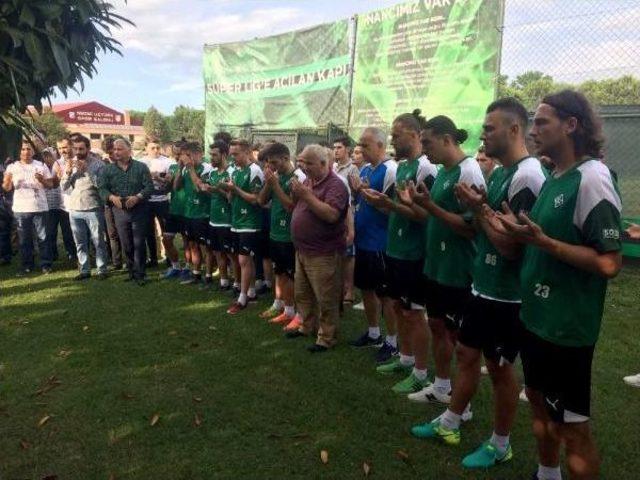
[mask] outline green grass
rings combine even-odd
[[[362,463],[369,462],[372,478],[471,479],[527,479],[537,464],[526,405],[521,405],[512,438],[514,461],[489,472],[463,472],[459,460],[491,433],[490,383],[485,378],[473,403],[475,419],[464,427],[461,447],[451,448],[422,442],[408,436],[410,425],[439,415],[441,407],[415,405],[389,391],[395,379],[376,376],[371,351],[356,351],[345,346],[345,341],[362,331],[361,313],[349,312],[342,325],[340,346],[328,354],[313,357],[303,349],[308,340],[284,340],[279,329],[255,317],[265,302],[234,318],[223,313],[230,299],[167,282],[154,282],[143,288],[122,283],[121,276],[75,284],[72,271],[16,279],[11,268],[1,270],[0,358],[0,479],[41,479],[51,474],[60,479],[161,479],[364,478]],[[629,267],[612,283],[607,300],[603,333],[597,350],[594,369],[594,427],[603,458],[603,479],[633,479],[640,470],[639,446],[640,392],[624,385],[620,377],[640,370],[638,323],[640,269]],[[328,465],[320,462],[320,450],[329,451]],[[408,453],[409,462],[397,458],[398,449]],[[160,420],[152,427],[149,420],[158,412]],[[35,393],[45,385],[55,386],[44,393]],[[196,413],[203,421],[199,427],[193,425]],[[37,423],[46,415],[52,418],[42,426]]]

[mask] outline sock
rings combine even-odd
[[[235,281],[234,280],[233,287],[235,289],[240,289],[240,283]]]
[[[489,442],[497,449],[502,452],[504,452],[509,444],[509,440],[510,436],[508,435],[504,436],[498,435],[494,431]]]
[[[247,292],[247,297],[252,298],[254,298],[256,296],[256,292],[254,288],[249,288]]]
[[[414,356],[405,355],[401,353],[400,356],[400,363],[404,366],[412,366],[416,363],[415,362]]]
[[[285,304],[284,308],[284,312],[286,317],[289,318],[293,318],[295,315],[295,310],[294,306],[286,306]]]
[[[427,369],[417,369],[414,365],[413,372],[414,376],[421,381],[426,379],[427,377]]]
[[[461,420],[461,416],[453,412],[449,409],[447,409],[444,414],[440,418],[440,425],[449,430],[454,430],[459,429]]]
[[[181,266],[179,261],[177,262],[172,262],[171,264],[173,269],[178,270],[180,270]]]
[[[274,301],[272,307],[272,308],[276,309],[280,309],[284,308],[284,301],[280,299],[274,299]]]
[[[247,294],[241,292],[238,298],[238,303],[239,303],[244,306],[245,305],[247,304]]]
[[[229,286],[229,279],[225,278],[221,278],[220,280],[220,284],[222,287],[226,287]]]
[[[193,270],[192,273],[195,279],[199,281],[201,278],[201,272],[198,270]]]
[[[397,349],[397,335],[387,335],[385,340],[388,344]]]
[[[255,287],[256,289],[260,289],[262,287],[263,283],[263,281],[259,279],[255,281]]]
[[[369,338],[374,339],[378,339],[380,336],[380,327],[369,327],[368,330],[368,334]]]
[[[537,475],[538,480],[562,480],[562,477],[560,467],[547,467],[539,464]]]
[[[268,280],[266,280],[265,279],[264,284],[268,289],[271,289],[272,287],[272,282]]]
[[[441,393],[445,394],[449,394],[451,391],[451,384],[450,379],[443,379],[436,376],[434,382],[434,388],[436,389]]]

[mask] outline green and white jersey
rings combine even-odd
[[[231,227],[231,205],[225,193],[220,191],[212,191],[210,200],[209,223],[215,227]],[[215,168],[211,171],[207,179],[207,183],[213,187],[217,187],[221,183],[226,183],[230,180],[233,169],[230,166],[221,171]]]
[[[231,230],[235,232],[255,232],[261,230],[262,226],[262,208],[258,205],[247,202],[235,193],[232,198],[232,226]],[[264,181],[264,175],[258,164],[252,163],[244,168],[240,168],[236,166],[232,174],[232,182],[239,188],[245,192],[253,194],[259,193],[262,188]]]
[[[171,193],[170,200],[170,213],[177,216],[184,216],[186,208],[186,192],[183,185],[183,187],[179,189],[173,189]],[[169,166],[169,172],[172,178],[176,176],[178,171],[181,167],[176,163]]]
[[[501,211],[503,202],[507,202],[512,211],[517,214],[522,211],[530,212],[547,177],[545,171],[537,158],[533,157],[526,157],[510,167],[503,167],[495,169],[489,179],[487,187],[487,203],[494,211]],[[475,239],[477,251],[473,265],[473,293],[487,299],[508,302],[520,302],[521,298],[519,284],[519,278],[521,259],[509,260],[500,255],[483,230],[480,229]]]
[[[476,250],[473,240],[468,239],[458,234],[449,226],[445,222],[434,216],[430,216],[427,221],[426,229],[426,238],[425,261],[423,273],[430,279],[442,285],[460,288],[470,287],[471,282],[471,269]],[[440,168],[431,190],[431,197],[434,203],[446,211],[467,217],[471,222],[472,216],[465,206],[460,203],[454,191],[455,183],[462,183],[479,188],[485,188],[485,181],[477,161],[471,157],[467,157],[450,169]]]
[[[291,242],[290,224],[292,212],[290,212],[284,207],[276,194],[272,192],[271,197],[272,201],[270,215],[270,239],[279,242]],[[278,174],[278,182],[283,191],[290,196],[290,180],[295,176],[301,184],[306,178],[305,174],[297,168],[288,175]]]
[[[418,222],[413,221],[395,212],[390,212],[388,223],[386,255],[394,258],[404,260],[419,260],[423,258],[424,248],[424,225]],[[394,202],[400,202],[396,190],[405,188],[406,183],[412,180],[415,184],[424,181],[427,187],[431,188],[437,173],[437,167],[429,161],[426,156],[424,155],[410,161],[405,159],[398,162],[395,185],[393,191],[393,198]]]
[[[185,192],[186,200],[186,204],[184,216],[190,219],[208,219],[210,208],[210,198],[208,194],[199,190],[192,180],[188,168],[184,167],[182,171],[183,181],[183,188]],[[198,177],[204,181],[207,179],[212,169],[211,164],[202,162],[194,168]]]
[[[608,280],[596,274],[575,267],[534,246],[527,245],[520,274],[522,298],[521,319],[528,330],[554,344],[577,347],[594,345],[598,338]],[[599,253],[621,251],[621,201],[617,185],[608,168],[598,159],[588,159],[560,175],[549,178],[543,187],[530,215],[531,219],[540,226],[547,236],[566,243],[591,247]]]

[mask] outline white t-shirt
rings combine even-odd
[[[20,161],[16,161],[7,167],[6,173],[11,174],[14,191],[13,200],[13,212],[18,213],[29,213],[44,212],[48,211],[48,205],[44,186],[36,180],[35,176],[36,172],[42,174],[44,178],[51,178],[52,176],[44,164],[39,161],[33,160],[30,164],[25,164]]]
[[[170,166],[176,164],[175,160],[161,155],[158,158],[144,157],[139,160],[147,165],[152,175],[156,174],[168,174]],[[160,194],[157,192],[161,191],[164,185],[154,179],[154,194],[152,194],[149,201],[152,202],[158,202],[169,201],[169,193],[164,193]]]

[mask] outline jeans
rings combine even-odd
[[[145,239],[147,232],[149,217],[149,209],[147,203],[142,203],[137,205],[132,209],[119,209],[113,206],[114,219],[120,241],[125,254],[130,277],[140,281],[145,278],[146,250]]]
[[[0,260],[7,262],[11,260],[13,252],[12,253],[11,238],[11,223],[7,222],[5,226],[0,227]]]
[[[33,235],[34,229],[37,237],[40,260],[40,266],[43,268],[50,268],[53,260],[49,242],[47,241],[46,222],[46,212],[15,212],[14,216],[16,220],[22,268],[25,269],[34,269],[34,256],[33,248],[34,246]]]
[[[112,262],[115,267],[121,267],[123,263],[121,245],[117,229],[116,228],[113,211],[116,208],[111,205],[106,205],[104,214],[105,212],[106,229],[108,240],[108,245]]]
[[[89,274],[91,269],[89,258],[89,240],[93,243],[96,253],[96,266],[99,273],[107,272],[107,258],[106,247],[104,239],[104,221],[102,209],[92,211],[70,211],[69,215],[71,227],[76,246],[77,256],[80,273]]]
[[[70,257],[76,257],[76,247],[70,225],[69,216],[70,214],[60,209],[54,209],[47,212],[47,238],[50,243],[50,246],[54,261],[58,259],[57,239],[58,237],[58,224],[60,227],[61,232],[66,253]]]

